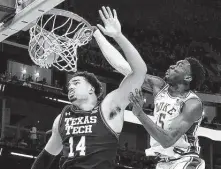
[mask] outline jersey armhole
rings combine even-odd
[[[58,131],[60,135],[61,134],[61,130],[60,132],[61,127],[59,126],[61,126],[61,122],[63,118],[65,112],[70,106],[71,105],[66,105],[62,110],[60,114],[61,114],[59,121],[58,127]]]
[[[101,119],[106,128],[115,136],[118,141],[119,141],[119,137],[120,133],[115,132],[109,125],[105,119],[105,117],[104,117],[101,105],[102,105],[102,101],[99,106],[99,111]]]
[[[184,101],[184,105],[185,103],[185,102],[192,98],[194,98],[198,100],[201,104],[202,111],[201,109],[202,113],[202,114],[200,118],[195,121],[196,122],[200,122],[198,121],[202,120],[203,116],[203,111],[204,111],[203,107],[203,103],[201,99],[196,95],[196,96],[190,98]],[[195,93],[191,91],[189,92],[195,95]]]
[[[162,91],[166,89],[169,85],[165,83],[164,87],[162,89],[161,88],[157,94],[156,92],[156,95],[154,97],[154,101],[155,103],[155,99],[161,92],[162,94]]]

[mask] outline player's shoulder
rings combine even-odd
[[[58,130],[61,118],[61,114],[58,114],[55,119],[53,123],[52,130],[52,132],[58,132]]]
[[[69,110],[71,105],[67,104],[69,105],[65,105],[61,111],[61,116],[68,110]]]
[[[56,131],[59,127],[62,121],[65,116],[65,114],[69,109],[71,105],[65,105],[60,113],[60,114],[57,115],[54,121],[53,126],[53,130],[56,129]]]
[[[64,111],[70,108],[70,106],[72,105],[68,104],[64,106],[62,110],[63,111]]]
[[[187,99],[184,104],[182,111],[182,113],[192,118],[193,121],[196,121],[202,117],[203,111],[203,104],[201,100],[197,97],[192,97],[188,99]]]
[[[63,118],[65,113],[70,109],[70,105],[68,104],[64,106],[60,114],[56,117],[54,122],[58,123],[59,124],[62,119]]]
[[[192,95],[194,96],[187,97],[185,101],[185,105],[187,106],[194,105],[194,107],[198,106],[199,107],[203,107],[203,104],[201,100],[197,95]]]
[[[200,98],[195,91],[191,90],[190,89],[188,97],[193,98],[199,99],[200,101]]]
[[[61,114],[58,114],[55,119],[54,122],[55,123],[59,123],[59,122],[61,118]]]
[[[203,103],[199,96],[194,92],[190,90],[186,97],[185,96],[184,102],[187,104],[195,104],[201,106],[203,106]]]

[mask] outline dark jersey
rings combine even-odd
[[[118,136],[107,124],[105,120],[101,111],[101,103],[92,110],[90,111],[84,111],[76,109],[74,106],[67,106],[63,109],[59,125],[59,132],[61,136],[63,144],[63,154],[60,160],[60,168],[63,169],[110,169],[114,168],[115,159],[118,145]]]

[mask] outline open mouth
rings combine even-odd
[[[70,98],[74,97],[75,93],[75,92],[76,91],[73,90],[69,91],[68,95]]]
[[[72,94],[68,94],[68,97],[69,101],[73,102],[74,101],[76,100],[75,93],[70,93]]]

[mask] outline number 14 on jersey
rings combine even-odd
[[[74,155],[74,152],[78,151],[80,156],[85,156],[86,144],[85,145],[86,139],[85,141],[85,136],[81,136],[81,138],[76,147],[74,147],[74,142],[73,137],[70,137],[69,140],[70,151],[68,156],[71,157],[75,156]]]

